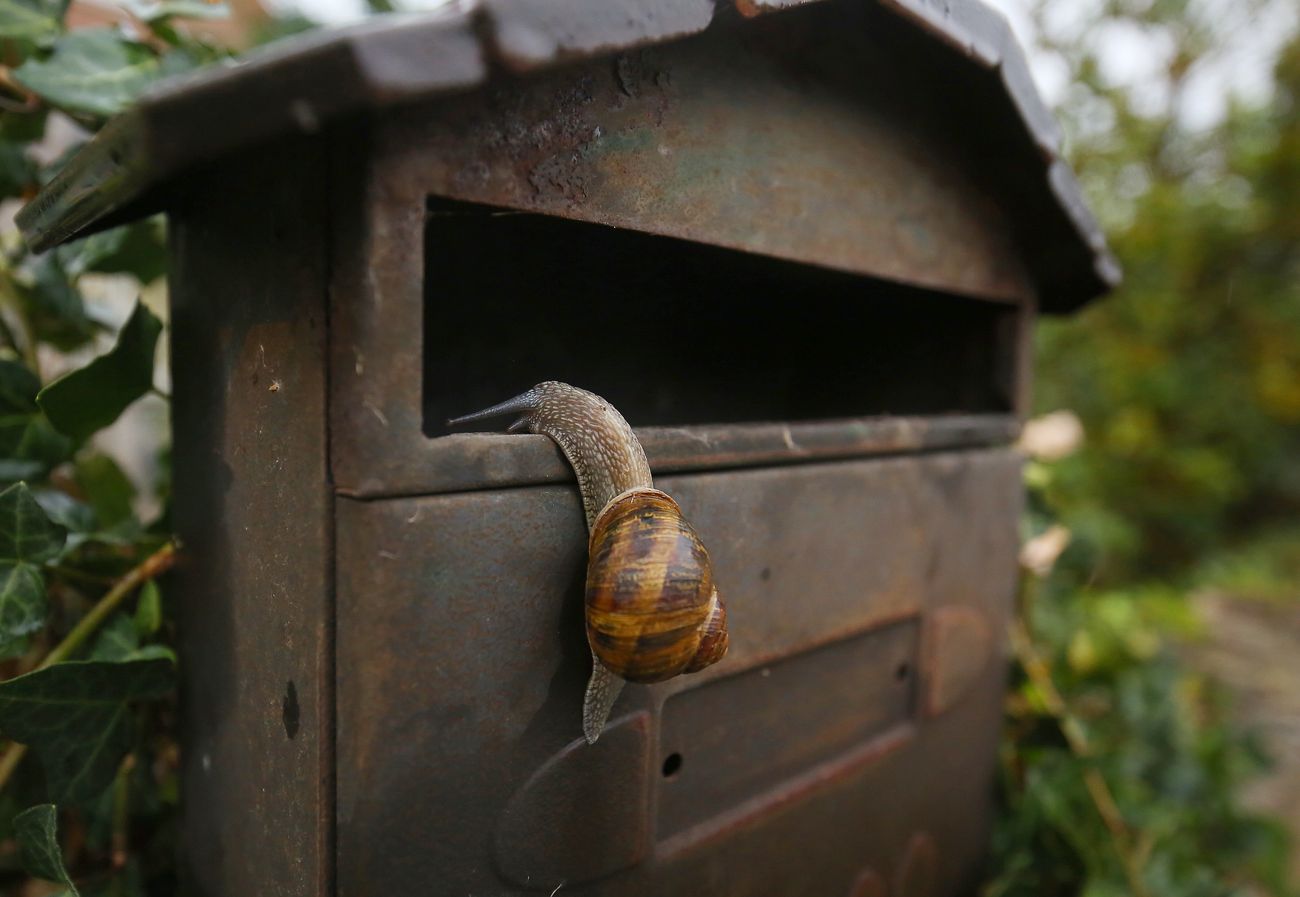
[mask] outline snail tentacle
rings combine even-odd
[[[513,412],[525,412],[525,417],[520,420],[526,420],[527,412],[536,406],[537,399],[534,390],[529,390],[521,395],[473,413],[449,419],[445,422],[449,426],[455,426],[467,423],[475,422]]]
[[[526,428],[531,432],[548,436],[556,443],[575,473],[582,496],[588,529],[594,525],[597,515],[614,498],[628,489],[652,486],[651,472],[644,451],[623,416],[607,401],[591,392],[557,381],[545,381],[516,397],[477,412],[448,420],[448,426],[474,422],[518,411],[523,416],[510,427],[511,432]]]

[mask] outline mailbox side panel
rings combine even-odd
[[[586,537],[576,488],[554,486],[338,503],[338,895],[571,893],[589,895],[848,895],[862,876],[893,880],[892,894],[962,894],[985,848],[1005,665],[999,648],[1016,581],[1019,459],[1008,449],[666,476],[655,482],[676,497],[710,549],[729,614],[732,646],[725,660],[696,675],[626,689],[602,738],[589,748],[579,734],[581,696],[590,661],[581,626]]]
[[[181,622],[183,732],[184,876],[186,893],[206,897],[322,897],[330,891],[330,835],[332,792],[331,500],[326,470],[326,210],[324,153],[319,142],[300,140],[267,148],[254,159],[232,160],[208,174],[204,184],[172,219],[172,364],[174,373],[175,523],[185,548],[175,587]]]

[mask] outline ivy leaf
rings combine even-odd
[[[132,652],[127,659],[132,661],[151,660],[164,660],[174,666],[178,661],[176,654],[170,647],[162,644],[149,644],[141,646]]]
[[[0,414],[26,414],[35,413],[38,409],[35,399],[40,387],[40,381],[33,372],[20,362],[0,358]]]
[[[119,334],[117,342],[111,350],[84,367],[66,374],[47,385],[37,396],[37,402],[55,428],[80,442],[115,421],[126,407],[151,389],[153,381],[155,348],[163,324],[139,301]]]
[[[164,658],[124,662],[84,661],[59,663],[0,683],[0,731],[13,740],[30,746],[41,759],[51,796],[58,802],[84,802],[97,797],[112,781],[122,758],[132,746],[134,735],[130,705],[137,701],[162,697],[172,689],[172,663]]]
[[[108,529],[132,517],[132,501],[136,493],[135,486],[112,458],[101,453],[78,458],[75,467],[75,478],[89,504],[94,510],[99,527]]]
[[[0,658],[10,658],[24,654],[28,647],[30,635],[40,630],[44,625],[47,612],[47,598],[44,580],[38,568],[28,564],[0,563]]]
[[[175,18],[211,21],[229,18],[230,9],[227,4],[218,0],[139,0],[128,0],[122,5],[139,19],[151,24]]]
[[[32,807],[17,815],[13,822],[15,836],[18,844],[22,866],[32,876],[66,885],[72,895],[79,894],[65,867],[57,835],[57,809],[55,805],[46,803]]]
[[[0,117],[0,198],[11,197],[23,197],[39,183],[39,167],[34,157],[28,154],[32,145],[40,141],[44,135],[47,114],[43,106],[30,111],[9,111]],[[0,21],[5,16],[3,11],[12,0],[0,0]],[[0,25],[0,40],[4,28]],[[15,59],[10,61],[11,66],[17,63]]]
[[[0,481],[9,482],[39,478],[52,467],[66,459],[72,448],[70,440],[54,432],[40,412],[35,400],[40,387],[38,379],[23,363],[0,358]]]
[[[94,234],[84,239],[58,247],[55,251],[64,270],[69,276],[75,278],[88,271],[129,274],[146,285],[166,273],[167,256],[165,241],[165,229],[160,215],[139,222]]]
[[[48,110],[42,107],[34,110],[0,116],[0,140],[23,143],[35,143],[41,141],[45,134],[48,117]]]
[[[66,529],[52,522],[36,501],[25,483],[18,483],[0,492],[0,562],[38,564],[58,557],[66,539]]]
[[[45,582],[39,564],[56,556],[66,540],[66,530],[50,520],[32,496],[25,483],[18,483],[0,493],[0,658],[14,657],[26,650],[29,636],[44,626],[47,610]]]
[[[13,72],[14,79],[53,105],[70,112],[87,114],[106,118],[124,110],[149,86],[160,77],[160,60],[150,48],[127,39],[116,29],[99,28],[74,31],[58,39],[49,58],[43,61],[30,59]]]
[[[69,550],[84,541],[86,537],[96,530],[98,522],[92,507],[60,490],[51,488],[34,491],[33,497],[51,520],[68,530],[68,537],[61,555],[65,557]]]
[[[140,636],[136,621],[125,613],[119,613],[108,622],[101,631],[88,659],[120,662],[125,661],[164,659],[174,663],[176,659],[174,652],[163,644],[140,645]]]
[[[0,415],[0,482],[13,483],[22,480],[34,480],[42,478],[50,469],[68,459],[73,450],[72,440],[55,431],[43,414]]]
[[[36,181],[36,166],[32,159],[27,155],[25,146],[0,139],[0,198],[17,197],[22,196]],[[0,0],[1,5],[6,0]]]
[[[33,496],[25,483],[18,483],[0,492],[0,563],[39,565],[58,556],[66,539],[66,529],[51,521]]]
[[[23,282],[18,285],[23,307],[30,319],[38,339],[52,344],[60,350],[67,351],[78,348],[90,340],[96,334],[96,325],[88,317],[82,297],[74,285],[72,279],[64,269],[56,253],[46,253],[25,264],[23,268]]]
[[[137,634],[142,637],[153,635],[162,627],[162,600],[160,590],[155,580],[149,580],[142,587],[138,596],[134,619],[134,623]]]
[[[88,659],[99,661],[121,661],[129,659],[139,647],[139,638],[132,618],[123,613],[118,613],[103,625],[96,639]]]
[[[62,4],[43,0],[0,0],[0,37],[48,47],[61,33]]]

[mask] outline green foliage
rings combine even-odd
[[[54,41],[62,32],[61,20],[63,11],[60,3],[52,3],[45,0],[0,0],[0,33],[8,38],[44,46]]]
[[[1022,663],[1008,700],[1008,729],[1002,752],[1003,807],[995,839],[996,874],[985,896],[1078,894],[1185,897],[1287,893],[1284,871],[1288,842],[1279,824],[1243,811],[1236,798],[1243,785],[1268,767],[1260,746],[1248,735],[1236,731],[1224,714],[1224,698],[1213,683],[1187,669],[1173,649],[1170,633],[1196,626],[1181,594],[1164,586],[1116,592],[1080,592],[1073,584],[1028,582],[1024,616],[1035,638],[1018,652]]]
[[[106,313],[88,302],[86,284],[103,275],[131,277],[142,290],[165,272],[165,234],[159,218],[98,234],[39,256],[29,253],[11,232],[0,243],[0,737],[0,890],[28,875],[60,883],[68,893],[125,897],[175,892],[170,833],[178,794],[176,748],[170,730],[174,658],[169,620],[155,579],[175,556],[158,521],[141,520],[137,511],[166,499],[165,475],[142,487],[102,448],[96,435],[153,388],[154,358],[164,324],[141,303],[107,346]],[[30,199],[55,173],[76,143],[47,165],[49,122],[63,115],[92,131],[161,79],[224,55],[187,34],[177,18],[211,18],[226,11],[222,4],[184,0],[128,0],[132,25],[68,32],[63,0],[0,0],[0,47],[7,76],[0,80],[0,198]],[[59,821],[70,849],[64,867]],[[53,379],[44,366],[66,372]],[[77,362],[59,355],[77,351]]]
[[[32,876],[66,885],[70,893],[76,897],[78,892],[65,867],[57,833],[57,807],[52,804],[42,804],[30,808],[14,817],[13,826],[23,866]]]
[[[0,492],[0,562],[36,565],[57,557],[66,541],[66,532],[64,528],[52,522],[33,498],[25,483],[20,483]]]
[[[1192,579],[1209,589],[1251,599],[1293,603],[1300,580],[1300,527],[1286,525],[1261,533],[1247,544],[1228,547],[1211,553],[1197,564]]]
[[[157,633],[163,623],[161,591],[156,582],[152,580],[144,585],[139,595],[133,621],[136,632],[137,639],[149,637]]]
[[[1300,508],[1300,276],[1300,43],[1293,41],[1276,68],[1276,101],[1264,106],[1235,106],[1219,126],[1195,131],[1181,124],[1175,104],[1200,62],[1212,61],[1219,32],[1181,1],[1103,20],[1131,22],[1177,46],[1161,86],[1174,98],[1165,109],[1141,116],[1132,90],[1111,86],[1098,74],[1097,47],[1085,39],[1058,48],[1081,76],[1080,88],[1063,114],[1079,131],[1072,156],[1084,182],[1091,185],[1127,278],[1119,292],[1073,319],[1045,323],[1040,332],[1038,405],[1043,409],[1067,408],[1079,415],[1088,436],[1081,452],[1061,464],[1045,500],[1076,535],[1066,562],[1078,575],[1103,583],[1177,574],[1205,552],[1249,537]],[[1117,125],[1089,134],[1080,119],[1101,110]]]
[[[1231,29],[1209,17],[1211,5],[1172,0],[1150,3],[1110,0],[1066,30],[1051,1],[1037,8],[1045,48],[1063,60],[1077,79],[1060,112],[1072,141],[1071,156],[1125,269],[1126,281],[1117,293],[1070,319],[1043,322],[1038,343],[1038,406],[1044,411],[1067,409],[1078,415],[1086,435],[1079,451],[1054,463],[1029,465],[1031,534],[1062,526],[1072,539],[1048,577],[1025,579],[1002,759],[1001,801],[988,897],[1063,895],[1165,897],[1290,894],[1285,867],[1291,848],[1281,824],[1250,814],[1239,805],[1242,786],[1269,765],[1260,744],[1227,712],[1231,704],[1218,686],[1188,662],[1185,645],[1206,636],[1186,596],[1205,586],[1295,602],[1300,595],[1300,533],[1291,522],[1300,506],[1300,136],[1300,37],[1293,35],[1277,66],[1272,101],[1233,105],[1217,125],[1192,128],[1179,109],[1198,72],[1222,59]],[[1156,73],[1131,86],[1106,75],[1105,40],[1118,27],[1151,39]],[[1270,0],[1247,0],[1247,17]]]
[[[97,525],[109,529],[127,523],[133,519],[132,503],[136,496],[135,486],[112,458],[103,454],[84,454],[75,460],[75,480],[85,500],[93,513]]]
[[[29,636],[44,627],[47,607],[45,583],[40,565],[58,556],[67,539],[64,528],[50,521],[22,482],[0,492],[0,659],[22,654],[27,649]]]
[[[160,59],[144,45],[127,43],[113,29],[94,29],[70,33],[56,40],[48,60],[30,59],[14,71],[14,78],[21,84],[46,99],[50,104],[69,112],[107,117],[123,110],[147,87],[159,78],[162,72]]]
[[[97,798],[113,780],[120,762],[135,740],[129,708],[136,701],[165,696],[172,688],[172,663],[165,659],[132,660],[126,656],[114,661],[80,661],[59,663],[0,683],[0,731],[19,743],[30,745],[42,760],[51,797],[60,802],[83,803]]]
[[[37,396],[37,403],[55,428],[80,443],[115,421],[126,407],[152,389],[156,343],[162,329],[162,322],[138,301],[132,313],[120,332],[114,348],[85,367],[69,372],[46,386]]]
[[[45,584],[38,570],[26,564],[0,564],[0,657],[7,659],[25,653],[29,646],[29,636],[43,627],[47,609],[46,605]]]
[[[227,4],[206,0],[142,0],[128,0],[124,5],[132,14],[142,21],[154,26],[174,18],[197,20],[219,20],[227,17],[230,11]]]
[[[49,344],[60,350],[69,351],[82,347],[96,336],[98,329],[88,316],[83,299],[75,284],[75,280],[63,266],[61,256],[56,253],[48,253],[43,256],[24,259],[17,268],[12,283],[17,307],[29,329],[28,339]]]

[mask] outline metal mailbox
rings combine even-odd
[[[157,91],[91,142],[19,219],[38,247],[161,209],[171,215],[176,522],[188,550],[182,575],[185,858],[194,895],[590,894],[595,895],[952,895],[971,885],[985,848],[1004,674],[1001,638],[1015,583],[1020,466],[1011,447],[1027,389],[1027,342],[1036,311],[1065,312],[1107,289],[1117,276],[1004,21],[974,0],[718,0],[488,0],[309,37]],[[730,607],[731,653],[704,673],[626,690],[600,742],[582,741],[578,713],[589,664],[580,612],[586,534],[570,470],[546,437],[447,433],[444,419],[556,378],[605,394],[637,427],[659,482],[678,499],[709,546]]]

